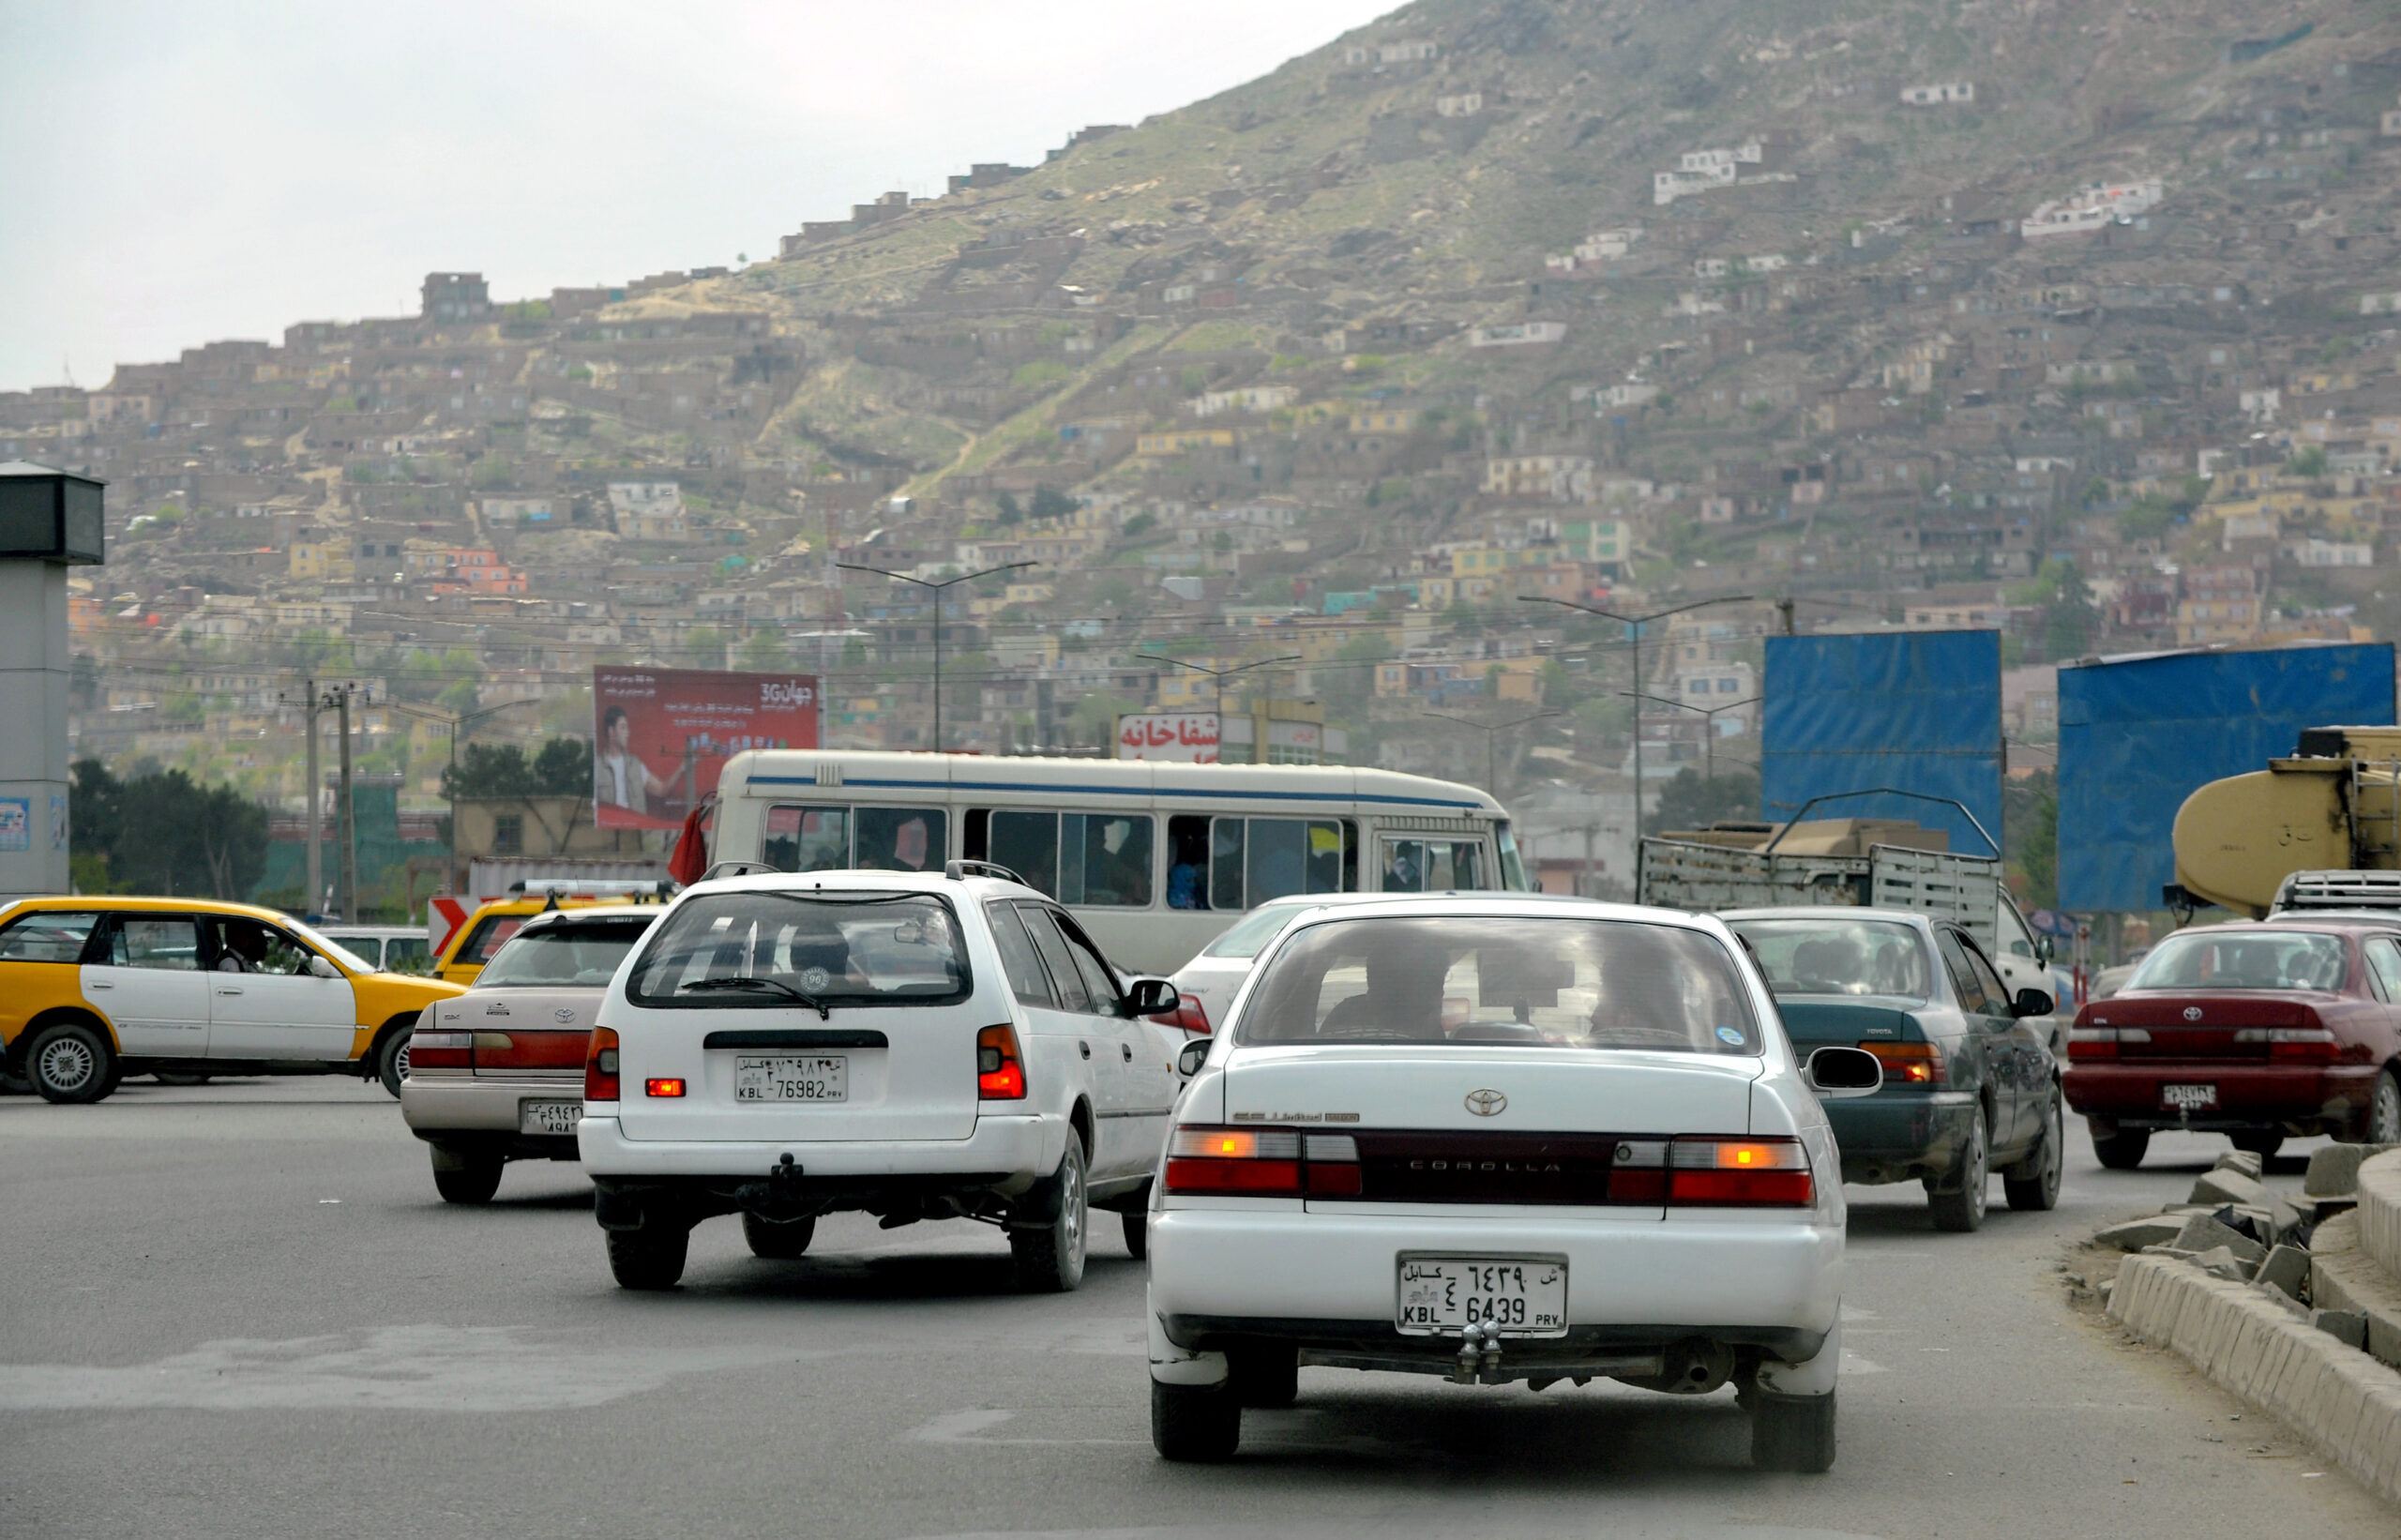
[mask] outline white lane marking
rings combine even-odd
[[[1888,1372],[1884,1366],[1872,1361],[1845,1351],[1842,1354],[1839,1366],[1840,1372],[1844,1374],[1875,1374]]]
[[[501,1412],[596,1406],[661,1387],[679,1374],[763,1366],[755,1349],[626,1351],[566,1345],[558,1336],[517,1328],[416,1324],[287,1340],[222,1339],[143,1365],[121,1366],[28,1364],[0,1365],[0,1412],[172,1408],[228,1411],[344,1408],[367,1410]],[[796,1351],[793,1362],[832,1356],[824,1352]]]
[[[963,1444],[991,1446],[1148,1446],[1148,1440],[1054,1438],[994,1438],[982,1436],[983,1431],[1011,1420],[1018,1414],[1011,1410],[974,1409],[944,1413],[910,1431],[905,1437],[913,1441],[942,1444]]]

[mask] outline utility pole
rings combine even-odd
[[[1496,743],[1499,732],[1529,722],[1564,715],[1564,711],[1554,710],[1532,714],[1497,724],[1485,724],[1467,717],[1428,711],[1420,712],[1422,716],[1442,719],[1475,728],[1486,733],[1487,751],[1487,793],[1498,799]]]
[[[340,860],[340,918],[346,923],[356,924],[357,913],[356,890],[357,868],[355,811],[353,797],[353,760],[351,735],[351,706],[355,685],[347,681],[333,692],[340,734],[337,825]]]
[[[306,800],[307,813],[306,876],[307,889],[301,909],[304,913],[318,913],[325,900],[321,840],[323,791],[320,767],[319,698],[314,679],[306,680],[305,716],[307,724],[306,757]]]
[[[933,642],[934,648],[933,674],[934,693],[932,751],[943,752],[941,675],[943,649],[943,611],[944,594],[948,588],[998,573],[1033,566],[1040,564],[1028,560],[998,566],[950,579],[935,581],[864,565],[836,562],[836,567],[870,572],[887,579],[907,581],[933,591],[934,600]]]
[[[1716,733],[1714,719],[1719,713],[1759,703],[1760,698],[1755,697],[1710,707],[1700,707],[1674,699],[1646,694],[1636,695],[1637,702],[1646,700],[1661,704],[1693,712],[1704,717],[1705,782],[1714,783],[1714,744]]]

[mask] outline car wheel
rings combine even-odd
[[[746,1211],[742,1216],[745,1240],[754,1256],[765,1260],[788,1261],[802,1258],[813,1239],[814,1216],[790,1221],[771,1221]]]
[[[2138,1168],[2146,1153],[2151,1136],[2150,1130],[2119,1128],[2105,1136],[2095,1126],[2091,1131],[2091,1140],[2096,1157],[2102,1166],[2109,1170],[2129,1170]]]
[[[2397,1080],[2393,1071],[2389,1067],[2379,1075],[2372,1095],[2366,1136],[2367,1141],[2377,1143],[2401,1143],[2401,1080]]]
[[[1084,1270],[1089,1223],[1088,1190],[1084,1154],[1080,1138],[1070,1137],[1056,1179],[1059,1185],[1059,1212],[1054,1219],[1042,1227],[1008,1230],[1019,1287],[1028,1292],[1067,1292],[1079,1288]]]
[[[81,1104],[100,1101],[115,1088],[119,1076],[116,1057],[108,1040],[97,1028],[79,1022],[63,1022],[41,1030],[23,1054],[24,1072],[34,1090],[46,1100],[57,1104]]]
[[[1239,1442],[1242,1410],[1230,1383],[1206,1387],[1165,1384],[1152,1381],[1152,1420],[1155,1449],[1165,1459],[1180,1462],[1216,1462],[1231,1458]]]
[[[2004,1175],[2004,1195],[2011,1209],[2021,1212],[2047,1212],[2056,1208],[2062,1176],[2064,1134],[2062,1107],[2056,1087],[2047,1102],[2044,1125],[2036,1149]]]
[[[1986,1124],[1982,1106],[1972,1109],[1966,1140],[1956,1166],[1953,1184],[1938,1188],[1930,1180],[1927,1186],[1930,1210],[1936,1229],[1955,1232],[1972,1232],[1979,1229],[1986,1214],[1988,1195],[1989,1159]]]
[[[1823,1396],[1789,1397],[1762,1393],[1752,1415],[1752,1456],[1754,1464],[1761,1470],[1818,1473],[1830,1470],[1836,1454],[1836,1393],[1830,1391]]]
[[[413,1024],[404,1024],[387,1033],[377,1044],[374,1052],[374,1068],[376,1076],[389,1095],[398,1100],[407,1071],[410,1041],[413,1034]]]
[[[675,1287],[685,1267],[688,1247],[688,1230],[679,1228],[647,1228],[636,1230],[611,1230],[606,1232],[607,1250],[612,1276],[621,1288],[638,1291],[665,1291]]]
[[[162,1086],[184,1088],[204,1085],[213,1078],[209,1075],[179,1072],[153,1071],[151,1077],[155,1082]]]
[[[1124,1213],[1120,1215],[1125,1244],[1131,1258],[1139,1262],[1147,1259],[1147,1214],[1140,1211]]]
[[[2235,1150],[2258,1154],[2263,1161],[2273,1156],[2280,1150],[2288,1136],[2280,1129],[2248,1129],[2234,1132],[2229,1135],[2229,1141]]]
[[[1292,1349],[1257,1348],[1230,1351],[1228,1356],[1230,1370],[1228,1383],[1238,1404],[1246,1408],[1277,1409],[1291,1407],[1297,1397],[1298,1353]]]
[[[475,1205],[490,1202],[501,1182],[505,1160],[502,1156],[478,1153],[466,1153],[437,1145],[431,1150],[432,1174],[437,1190],[445,1201],[455,1204]]]

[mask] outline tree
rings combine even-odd
[[[770,628],[752,631],[738,648],[737,657],[742,669],[755,672],[778,672],[790,669],[791,662],[778,634]]]
[[[1013,493],[1003,490],[995,497],[995,521],[999,526],[1005,527],[1019,523],[1024,517],[1024,511]]]
[[[1032,519],[1038,521],[1054,520],[1071,516],[1080,506],[1076,501],[1054,488],[1045,486],[1035,489],[1029,512]]]
[[[530,762],[519,746],[468,743],[462,747],[459,763],[445,767],[442,779],[444,794],[449,798],[516,797],[589,795],[592,777],[592,746],[587,739],[562,737],[549,740]]]
[[[2046,769],[2022,779],[2003,782],[2003,843],[2006,868],[2019,901],[2029,908],[2053,909],[2057,903],[2057,786],[2055,774]]]
[[[244,797],[228,783],[204,787],[180,768],[119,780],[97,759],[85,759],[72,766],[70,855],[98,859],[113,890],[236,899],[248,897],[264,868],[269,823],[266,808]]]
[[[693,627],[685,634],[683,641],[684,652],[699,666],[721,670],[725,659],[725,641],[722,633],[714,627],[704,625]]]
[[[1713,779],[1705,778],[1701,772],[1688,766],[1682,769],[1658,791],[1654,813],[1647,823],[1659,829],[1698,829],[1717,822],[1756,822],[1760,805],[1760,785],[1758,776],[1744,770],[1722,771]]]

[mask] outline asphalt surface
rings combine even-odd
[[[1854,1189],[1838,1464],[1822,1477],[1757,1473],[1730,1393],[1680,1399],[1613,1386],[1533,1392],[1310,1368],[1295,1410],[1246,1415],[1243,1454],[1226,1468],[1168,1467],[1149,1447],[1140,1270],[1104,1215],[1084,1289],[1064,1298],[1011,1294],[1004,1242],[964,1222],[882,1231],[857,1216],[822,1222],[810,1258],[782,1264],[750,1259],[732,1219],[702,1226],[680,1291],[640,1297],[614,1289],[576,1167],[515,1165],[490,1208],[445,1207],[389,1098],[349,1081],[292,1080],[167,1089],[136,1080],[95,1109],[0,1097],[0,1535],[236,1537],[1065,1534],[1260,1537],[1713,1536],[2394,1535],[2396,1517],[2272,1424],[2068,1302],[2067,1249],[2103,1221],[2176,1200],[2224,1146],[2204,1138],[2161,1140],[2138,1173],[2102,1172],[2074,1125],[2065,1197],[2052,1215],[1994,1214],[1976,1236],[1933,1232],[1917,1188]],[[2271,1170],[2297,1186],[2301,1162],[2288,1154]]]

